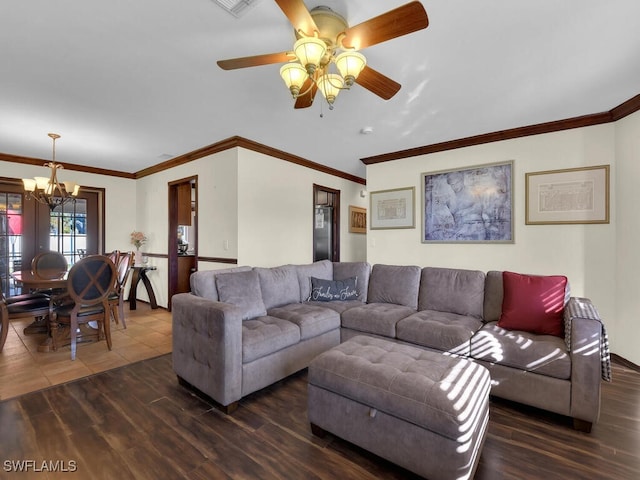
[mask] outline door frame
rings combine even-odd
[[[198,175],[191,176],[168,182],[168,290],[167,309],[171,312],[171,299],[177,290],[178,278],[178,245],[177,240],[178,218],[178,185],[186,183],[193,183],[195,192],[195,204],[194,208],[195,214],[193,219],[195,230],[194,260],[196,270],[198,263],[198,237],[199,233],[198,222]]]
[[[312,255],[313,260],[315,261],[315,245],[316,241],[315,222],[315,209],[317,205],[329,205],[333,207],[332,223],[331,227],[332,245],[332,261],[336,262],[340,262],[340,190],[339,190],[313,183],[313,190],[312,217],[311,215],[313,232]],[[327,199],[323,204],[321,197],[326,194]]]

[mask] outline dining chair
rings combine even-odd
[[[124,253],[120,253],[116,266],[117,272],[117,279],[114,291],[109,296],[109,302],[112,315],[116,324],[118,324],[121,319],[123,328],[127,329],[124,311],[124,288],[130,274],[134,259],[134,251]]]
[[[105,254],[116,266],[118,265],[118,261],[121,254],[122,253],[118,250],[113,250],[113,251],[107,254]]]
[[[62,335],[68,327],[71,349],[71,359],[75,361],[77,346],[77,337],[79,326],[93,321],[97,322],[96,341],[100,340],[103,333],[110,351],[112,347],[110,328],[110,312],[108,300],[109,294],[113,291],[117,276],[116,267],[108,257],[103,255],[90,255],[76,262],[71,268],[68,275],[66,297],[69,302],[58,299],[54,304],[50,323],[53,351],[57,350],[60,345]]]
[[[8,332],[10,320],[22,318],[36,318],[45,317],[50,314],[50,301],[48,296],[36,294],[32,295],[21,295],[14,297],[5,298],[2,292],[0,292],[0,351],[1,353],[5,344]]]
[[[36,272],[44,270],[63,272],[67,270],[68,266],[66,258],[60,253],[56,251],[48,251],[46,252],[41,252],[34,257],[31,264],[32,271]]]

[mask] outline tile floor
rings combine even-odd
[[[171,352],[172,346],[171,327],[171,313],[161,308],[153,310],[146,304],[139,302],[135,311],[128,311],[128,304],[125,304],[126,329],[112,322],[112,350],[109,351],[105,341],[79,344],[75,361],[70,360],[70,347],[64,347],[55,352],[41,353],[36,349],[43,340],[45,335],[24,335],[23,328],[32,322],[29,318],[11,321],[5,347],[0,354],[0,400],[3,400],[131,363]]]

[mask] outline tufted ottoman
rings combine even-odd
[[[308,417],[314,434],[322,435],[327,431],[431,480],[442,479],[458,479],[472,477],[478,462],[488,423],[490,378],[487,368],[473,362],[373,337],[357,336],[317,356],[308,367]]]

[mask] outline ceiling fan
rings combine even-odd
[[[294,108],[306,108],[311,106],[318,90],[323,94],[331,109],[338,93],[356,83],[385,100],[392,98],[402,88],[399,83],[366,65],[366,59],[359,50],[426,28],[429,24],[426,11],[420,2],[414,1],[349,28],[344,18],[329,8],[320,6],[309,11],[302,0],[275,0],[294,27],[297,40],[292,51],[267,54],[223,60],[216,62],[222,69],[229,70],[278,63],[285,63],[280,70],[280,74],[295,100]],[[340,74],[329,72],[330,65],[334,65]]]

